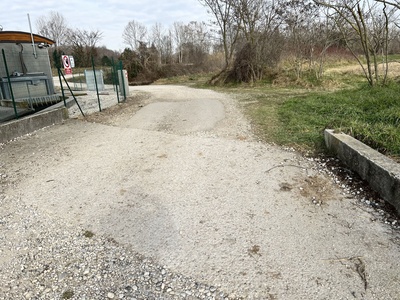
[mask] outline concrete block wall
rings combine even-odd
[[[68,110],[64,107],[60,107],[62,108],[53,109],[16,120],[0,125],[0,143],[4,143],[13,139],[24,135],[45,127],[55,124],[59,124],[68,118]]]
[[[359,174],[362,179],[366,180],[375,191],[379,193],[384,200],[393,205],[399,215],[400,215],[400,164],[382,154],[350,136],[342,133],[336,133],[332,130],[325,130],[325,140],[327,148],[333,153],[352,170]]]

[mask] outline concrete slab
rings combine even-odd
[[[393,160],[374,150],[368,146],[348,135],[341,133],[336,133],[332,130],[327,129],[324,134],[327,147],[332,152],[351,169],[359,174],[361,178],[367,181],[374,190],[380,194],[383,199],[393,205],[400,215],[400,165]]]
[[[12,139],[34,131],[50,125],[63,123],[61,122],[68,118],[68,110],[63,107],[31,115],[20,119],[8,122],[0,125],[0,143],[4,143]]]

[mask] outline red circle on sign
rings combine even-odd
[[[65,68],[69,68],[70,66],[69,57],[67,56],[63,56],[63,64]]]

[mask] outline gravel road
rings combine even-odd
[[[87,121],[80,118],[76,106],[70,109],[71,118],[63,124],[48,127],[0,146],[0,299],[355,299],[400,299],[400,234],[394,227],[379,221],[379,212],[364,205],[336,180],[323,161],[305,157],[294,151],[257,141],[237,99],[214,91],[177,86],[153,86],[131,87],[132,98],[126,103],[115,106],[115,96],[102,96],[104,112],[91,114]],[[85,112],[89,113],[96,108],[96,98],[90,93],[79,99]]]

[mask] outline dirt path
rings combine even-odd
[[[76,119],[68,120],[64,125],[54,126],[5,145],[1,151],[1,173],[9,174],[4,192],[9,197],[20,198],[24,203],[37,208],[50,218],[62,219],[72,226],[81,226],[97,234],[110,237],[122,245],[128,245],[136,251],[181,274],[220,288],[234,297],[243,297],[247,299],[400,299],[400,237],[386,225],[376,221],[371,212],[346,193],[327,176],[321,166],[292,151],[285,151],[278,147],[257,142],[251,133],[250,126],[238,109],[235,100],[215,92],[175,86],[134,87],[134,92],[141,94],[144,107],[138,107],[128,115],[111,110],[102,117],[93,114],[92,123]]]

